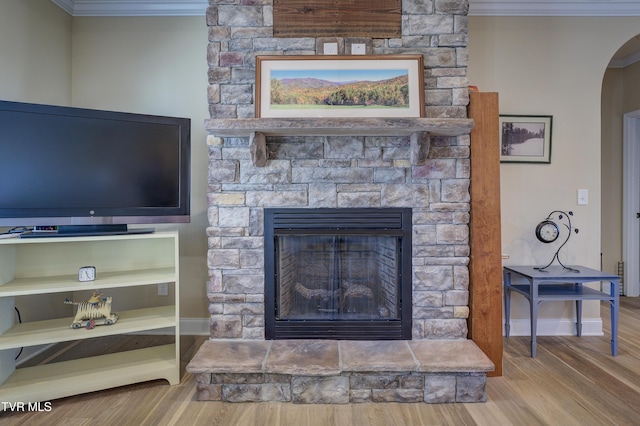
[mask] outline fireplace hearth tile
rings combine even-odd
[[[340,342],[342,366],[343,371],[386,371],[390,372],[395,371],[417,371],[418,365],[406,341],[344,341]]]
[[[263,368],[267,354],[272,343],[271,341],[231,340],[218,340],[214,341],[205,341],[190,363],[190,371],[194,373],[259,373],[263,372]]]
[[[318,340],[274,340],[270,352],[265,364],[265,371],[271,373],[276,373],[296,375],[303,375],[326,376],[340,374],[340,368],[339,345],[338,341]]]
[[[471,340],[459,339],[461,340],[432,339],[428,340],[413,340],[407,342],[413,353],[419,363],[419,371],[438,372],[460,372],[460,371],[485,373],[494,370],[495,366],[479,348]]]
[[[384,402],[418,402],[431,403],[486,402],[486,372],[494,369],[493,365],[472,340],[441,340],[402,341],[277,340],[273,341],[245,340],[240,341],[214,340],[205,342],[185,370],[195,374],[197,400],[234,402],[269,401],[315,404],[373,403]]]

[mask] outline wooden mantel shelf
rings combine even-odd
[[[430,147],[430,136],[458,136],[470,133],[473,126],[473,119],[410,118],[246,118],[240,119],[210,119],[205,121],[205,126],[208,132],[217,137],[249,137],[251,157],[253,164],[258,167],[265,167],[267,159],[266,137],[273,136],[410,136],[411,150],[411,164],[420,165],[425,163]]]
[[[473,119],[417,118],[273,118],[242,118],[240,119],[210,119],[205,121],[205,127],[209,133],[219,137],[247,137],[254,133],[261,133],[268,136],[404,136],[419,132],[425,132],[435,136],[457,136],[469,133],[473,127]]]

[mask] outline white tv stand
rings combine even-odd
[[[0,401],[13,402],[37,402],[150,380],[165,379],[172,385],[180,382],[179,317],[179,260],[177,231],[150,234],[82,237],[21,239],[17,238],[0,240]],[[165,345],[24,368],[16,368],[15,357],[19,348],[53,343],[156,330],[171,327],[175,343]],[[90,329],[72,329],[73,312],[67,316],[31,322],[23,315],[23,323],[17,323],[14,306],[27,304],[32,296],[50,294],[53,304],[63,304],[65,298],[81,290],[99,290],[108,296],[110,290],[120,294],[120,299],[114,297],[112,310],[120,316],[116,324]],[[170,295],[153,307],[149,307],[141,297],[134,295],[157,293],[156,284],[169,283]],[[87,265],[97,266],[97,280],[90,282],[78,282],[78,268]]]

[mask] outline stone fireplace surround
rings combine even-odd
[[[208,95],[211,118],[207,123],[209,153],[209,275],[208,292],[211,336],[187,368],[196,375],[199,400],[255,401],[271,400],[310,403],[384,401],[462,402],[483,401],[486,371],[492,370],[492,364],[467,337],[469,258],[470,122],[467,118],[467,1],[440,1],[402,0],[402,39],[366,39],[375,54],[422,53],[425,61],[425,119],[308,119],[302,120],[254,119],[255,56],[259,54],[317,54],[326,38],[277,39],[272,37],[272,0],[211,0],[207,15],[210,42],[207,55],[210,85]],[[412,278],[413,294],[412,341],[396,342],[395,350],[383,342],[309,341],[264,341],[264,266],[263,213],[266,208],[360,208],[411,207],[413,211]],[[354,365],[348,355],[356,353],[372,362]],[[343,391],[336,400],[331,395],[336,386]],[[399,353],[407,355],[401,362],[393,358]]]

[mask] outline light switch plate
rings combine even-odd
[[[588,205],[588,190],[586,189],[578,189],[577,194],[577,204],[580,205]]]

